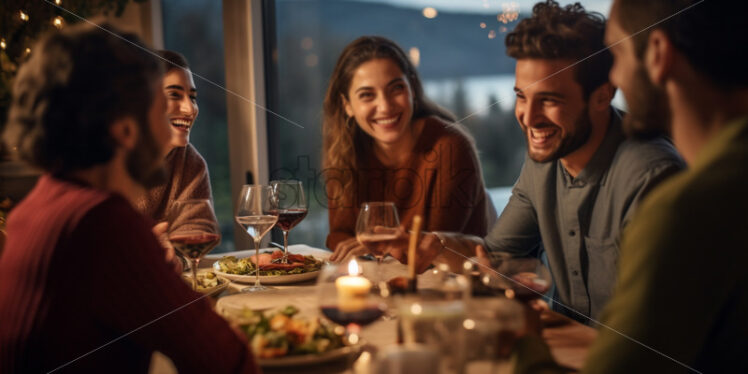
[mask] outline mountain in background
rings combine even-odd
[[[276,1],[276,27],[279,41],[309,37],[313,40],[325,40],[325,45],[315,45],[314,49],[334,62],[343,47],[356,38],[363,35],[379,35],[395,40],[406,52],[412,47],[417,47],[420,52],[419,72],[424,79],[439,79],[486,75],[513,74],[514,60],[505,55],[504,40],[506,33],[499,30],[501,26],[511,31],[517,21],[505,25],[499,22],[495,15],[440,12],[435,19],[425,19],[420,10],[379,3],[337,0]],[[496,37],[490,40],[488,36],[490,30],[494,30]],[[480,27],[481,23],[487,24],[485,30]],[[282,55],[279,61],[288,61]]]

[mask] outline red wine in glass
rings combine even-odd
[[[170,242],[174,248],[188,258],[193,259],[199,259],[215,247],[220,242],[220,237],[218,234],[197,232],[198,233],[177,233],[169,237]]]
[[[308,205],[305,196],[302,182],[297,180],[277,180],[269,182],[272,188],[278,201],[276,212],[278,219],[276,226],[282,230],[284,243],[282,263],[288,263],[288,237],[289,231],[303,220],[307,214]]]
[[[275,226],[284,231],[289,231],[302,221],[306,216],[308,212],[307,209],[282,209],[277,211],[278,216],[278,220]]]
[[[343,311],[337,306],[322,306],[321,309],[322,313],[330,320],[341,325],[346,326],[352,324],[360,326],[365,326],[372,323],[382,316],[384,312],[379,306],[369,306],[359,310],[353,311]]]
[[[197,270],[200,259],[220,243],[220,236],[211,201],[207,199],[189,199],[187,200],[176,200],[171,203],[167,212],[168,223],[167,238],[173,247],[191,261],[193,290],[197,290]]]

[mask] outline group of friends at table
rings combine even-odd
[[[366,253],[355,237],[355,222],[361,202],[394,201],[401,217],[403,237],[415,215],[422,216],[424,230],[416,252],[418,273],[439,262],[458,270],[466,258],[475,257],[487,264],[500,255],[537,256],[545,252],[554,283],[552,309],[600,330],[582,371],[593,373],[671,372],[747,372],[748,362],[742,357],[748,348],[748,247],[743,237],[748,224],[748,88],[748,33],[742,19],[747,10],[744,2],[675,0],[667,1],[615,0],[608,19],[577,4],[562,6],[551,0],[539,3],[505,38],[507,54],[515,59],[516,118],[527,139],[527,155],[509,201],[498,218],[486,192],[474,139],[452,114],[428,100],[414,66],[399,46],[383,37],[363,36],[346,46],[337,60],[323,104],[323,163],[329,210],[331,262]],[[180,372],[258,372],[258,368],[245,340],[180,278],[181,262],[158,239],[167,229],[163,222],[170,201],[212,197],[206,163],[188,139],[198,113],[196,88],[186,59],[174,51],[151,51],[135,35],[80,24],[43,37],[14,80],[13,101],[2,138],[20,158],[45,171],[35,188],[10,213],[0,264],[0,372],[74,371],[147,372],[153,350],[169,356]],[[513,349],[517,373],[563,372],[530,322]],[[389,255],[407,263],[406,240],[394,240]],[[626,113],[610,104],[618,88],[629,104]]]

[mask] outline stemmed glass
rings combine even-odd
[[[493,265],[495,272],[487,271],[482,278],[483,283],[492,288],[502,290],[507,297],[516,299],[523,302],[527,302],[542,297],[550,288],[552,281],[550,272],[546,266],[537,258],[522,258],[503,255],[498,258]]]
[[[346,327],[347,338],[350,344],[356,344],[359,340],[360,328],[372,323],[382,316],[388,307],[379,292],[372,292],[372,282],[363,276],[361,268],[355,259],[345,264],[328,264],[322,270],[317,282],[318,296],[318,303],[321,313],[328,319]]]
[[[167,237],[173,247],[191,261],[193,291],[197,289],[197,270],[200,259],[220,243],[220,236],[211,202],[206,199],[177,200],[171,204],[167,213],[168,224]]]
[[[254,285],[240,290],[243,292],[254,292],[271,289],[260,284],[260,258],[259,253],[260,243],[265,234],[275,225],[278,219],[278,202],[272,187],[261,185],[244,185],[239,196],[235,217],[238,224],[241,225],[248,234],[254,240],[255,248],[255,270],[256,280]]]
[[[295,180],[278,180],[269,182],[278,198],[278,210],[277,208],[278,220],[275,226],[282,230],[284,241],[284,253],[281,262],[288,263],[288,235],[289,231],[304,219],[307,214],[307,202],[305,198],[302,182]]]
[[[359,243],[365,247],[377,260],[377,275],[381,270],[381,264],[385,256],[389,253],[391,241],[398,239],[399,220],[396,206],[390,202],[366,202],[361,205],[356,225],[356,236]]]

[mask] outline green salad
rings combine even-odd
[[[343,334],[345,329],[341,326],[335,325],[315,317],[307,318],[297,316],[298,309],[292,306],[288,306],[284,309],[272,312],[253,311],[245,309],[238,318],[238,322],[241,328],[246,335],[254,353],[257,357],[266,359],[291,355],[314,354],[324,353],[344,346]]]

